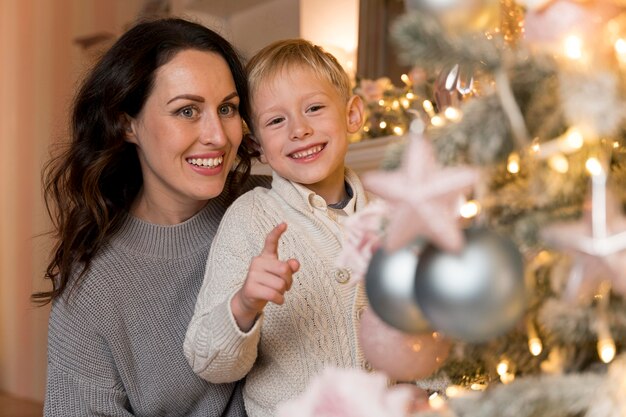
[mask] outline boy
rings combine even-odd
[[[345,285],[350,281],[350,271],[333,266],[342,244],[342,219],[365,206],[367,197],[357,176],[344,166],[349,134],[359,131],[363,121],[363,104],[359,97],[352,95],[349,78],[333,56],[304,40],[285,40],[269,45],[252,58],[248,66],[252,111],[252,132],[262,154],[273,170],[272,190],[257,188],[238,199],[225,214],[211,248],[204,281],[186,337],[184,351],[195,373],[212,382],[235,381],[247,375],[244,391],[246,409],[250,417],[273,416],[278,403],[295,396],[304,390],[310,378],[327,366],[344,367],[363,367],[365,363],[357,342],[358,318],[367,301],[362,286]]]

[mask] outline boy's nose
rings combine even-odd
[[[313,131],[310,125],[306,121],[301,118],[294,119],[291,135],[291,140],[300,140],[309,137]]]

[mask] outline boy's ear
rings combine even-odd
[[[347,123],[348,133],[353,134],[358,132],[362,126],[364,119],[364,105],[361,97],[357,95],[353,95],[349,100],[347,104],[347,109],[346,113],[347,117]]]
[[[257,138],[256,138],[250,133],[245,134],[243,139],[249,149],[253,150],[254,153],[253,156],[257,157],[261,163],[267,163],[267,161],[262,148]]]
[[[132,143],[137,144],[137,139],[135,123],[135,119],[129,116],[128,114],[124,113],[121,117],[121,122],[123,126],[124,130],[125,138],[126,141]]]

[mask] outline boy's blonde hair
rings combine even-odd
[[[303,39],[288,39],[274,42],[262,49],[251,58],[246,67],[248,78],[249,89],[252,101],[258,88],[262,83],[266,82],[278,74],[284,69],[293,65],[299,65],[310,69],[319,77],[330,82],[337,90],[339,94],[347,103],[352,94],[350,78],[334,56],[308,41]]]

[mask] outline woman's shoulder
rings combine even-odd
[[[97,306],[99,310],[107,306],[112,307],[118,297],[114,294],[112,295],[114,284],[118,277],[124,274],[121,268],[123,264],[115,253],[116,252],[110,244],[105,244],[91,261],[89,266],[79,281],[78,276],[82,271],[81,267],[77,267],[72,277],[69,282],[71,286],[61,298],[62,302],[59,304],[64,304],[75,309],[92,309]]]
[[[260,187],[268,189],[271,188],[272,177],[265,175],[251,175],[247,180],[242,186],[242,193],[247,192],[257,187]]]
[[[90,267],[78,282],[77,280],[80,270],[76,270],[69,282],[69,286],[63,294],[53,301],[49,319],[49,335],[63,338],[68,337],[68,333],[85,338],[94,337],[102,328],[104,324],[111,325],[114,319],[118,298],[112,293],[110,285],[111,279],[105,279],[107,273],[102,262],[96,257],[91,263]]]

